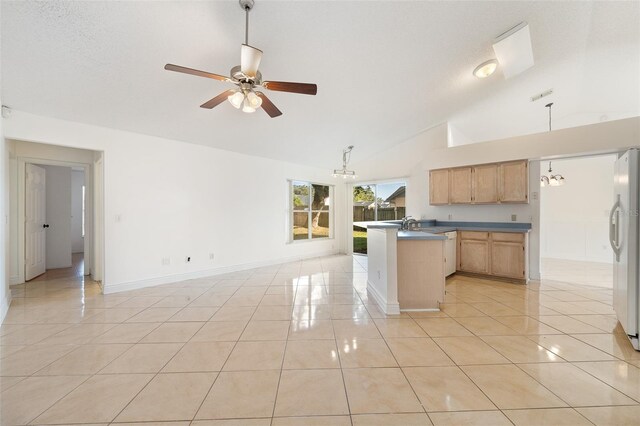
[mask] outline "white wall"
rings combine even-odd
[[[82,209],[83,205],[82,200],[82,188],[84,184],[84,172],[80,170],[72,170],[71,177],[71,243],[72,253],[84,253],[84,239],[82,233],[82,225],[83,213]]]
[[[46,222],[49,226],[46,233],[46,269],[66,268],[72,265],[71,233],[71,168],[67,167],[44,165],[38,165],[46,170]]]
[[[407,182],[407,214],[422,218],[448,220],[450,214],[453,220],[470,221],[489,221],[502,222],[511,220],[511,214],[517,214],[517,222],[532,222],[533,229],[530,235],[530,276],[534,279],[539,278],[539,241],[540,237],[538,216],[539,204],[538,168],[537,163],[530,165],[530,180],[535,185],[530,185],[529,204],[473,206],[430,206],[428,202],[429,196],[429,180],[428,173],[430,169],[523,159],[537,159],[556,156],[566,156],[582,153],[601,153],[619,151],[629,147],[640,146],[640,116],[628,119],[499,140],[453,147],[447,145],[447,125],[443,124],[427,130],[392,148],[375,156],[353,164],[352,168],[358,173],[357,182],[402,178]]]
[[[612,263],[612,254],[608,238],[608,217],[614,194],[613,179],[613,167],[617,156],[613,155],[587,157],[552,161],[553,174],[562,174],[565,178],[565,184],[557,187],[549,186],[540,189],[540,230],[541,258],[549,258]],[[541,174],[548,174],[549,162],[542,162],[539,169]]]
[[[0,190],[3,192],[0,195],[0,324],[4,320],[10,303],[9,274],[9,260],[7,254],[9,250],[9,232],[7,232],[7,226],[9,222],[9,211],[8,207],[9,203],[9,156],[8,147],[4,138],[4,119],[0,116],[0,165],[2,165],[2,171],[0,171]],[[0,71],[0,88],[2,87],[1,83],[2,77]],[[2,95],[0,92],[0,106],[2,103]],[[0,36],[0,46],[2,45]],[[2,69],[0,60],[0,70]]]
[[[104,283],[105,292],[174,281],[195,276],[277,262],[338,252],[342,247],[343,224],[339,224],[335,239],[288,244],[286,224],[288,201],[287,179],[310,180],[321,183],[335,184],[328,170],[254,157],[177,141],[49,118],[16,111],[6,123],[5,133],[8,138],[104,151],[105,257]],[[344,191],[342,185],[336,187],[336,217],[342,217]],[[164,257],[171,258],[171,265],[161,265]],[[193,258],[190,264],[185,263],[186,256]],[[213,252],[214,260],[208,259]]]

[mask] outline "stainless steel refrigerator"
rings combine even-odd
[[[614,202],[610,215],[609,238],[614,253],[613,274],[613,307],[621,324],[635,349],[640,350],[638,336],[640,325],[640,238],[639,234],[640,186],[638,167],[640,160],[640,151],[636,149],[631,149],[618,158],[614,167]]]

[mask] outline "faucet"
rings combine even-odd
[[[405,216],[407,217],[402,218],[401,230],[409,230],[411,226],[411,224],[417,223],[417,220],[410,216]]]

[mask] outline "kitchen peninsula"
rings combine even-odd
[[[526,283],[528,233],[531,227],[528,223],[443,222],[432,220],[423,220],[413,224],[410,230],[401,229],[401,222],[357,222],[353,224],[367,229],[368,272],[367,291],[386,314],[398,314],[402,311],[438,311],[440,303],[444,303],[446,268],[446,262],[452,263],[455,271],[466,274],[494,276]],[[445,234],[459,235],[453,260],[445,254],[445,244],[449,238]]]
[[[422,311],[439,310],[439,303],[444,302],[445,274],[444,246],[445,236],[426,232],[411,230],[402,230],[399,223],[388,222],[356,223],[356,225],[367,228],[368,271],[367,290],[386,314],[399,314],[401,310]]]

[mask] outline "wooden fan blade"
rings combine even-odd
[[[264,94],[264,93],[257,91],[256,93],[262,100],[262,104],[261,106],[268,115],[272,118],[278,117],[278,116],[282,115],[282,113]]]
[[[220,94],[206,102],[199,107],[204,108],[211,109],[225,101],[228,97],[234,93],[234,90],[230,89]]]
[[[213,79],[221,81],[231,81],[228,77],[216,74],[185,67],[172,64],[166,64],[164,69],[167,70],[184,73]]]
[[[317,95],[317,85],[315,84],[288,82],[268,81],[262,83],[263,87],[270,90],[286,92],[302,94],[311,95]]]

